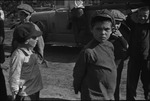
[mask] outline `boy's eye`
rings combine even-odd
[[[122,21],[117,21],[116,19],[116,24],[120,24],[121,22]]]
[[[96,29],[95,27],[95,30],[100,31],[107,31],[107,32],[111,31],[111,28],[101,28],[97,27]]]
[[[112,29],[108,28],[103,29],[106,31],[110,31]]]
[[[101,31],[103,29],[101,28],[96,28],[96,30]]]
[[[109,28],[96,28],[97,31],[102,31],[103,30],[108,31],[112,30]]]
[[[24,16],[24,13],[22,12],[17,13],[21,16]]]

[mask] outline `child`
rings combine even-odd
[[[35,24],[31,21],[31,19],[32,21],[31,16],[35,11],[34,10],[30,5],[26,4],[19,4],[21,5],[17,6],[18,13],[18,17],[20,21],[20,22],[12,27],[13,28],[21,24],[26,22],[30,22],[34,24],[37,28],[37,29],[41,31],[39,27],[37,27],[39,26]],[[43,62],[43,63],[47,63],[46,62],[44,58],[44,48],[45,46],[43,36],[39,36],[41,37],[38,37],[38,41],[36,47],[34,49],[35,51],[40,57]],[[12,45],[12,52],[11,53],[16,49],[17,45],[16,39],[17,35],[16,36],[14,32],[13,34]]]
[[[130,32],[129,28],[124,24],[125,19],[126,21],[126,17],[121,11],[114,9],[112,10],[111,11],[111,12],[115,20],[115,29],[111,35],[109,39],[109,41],[111,41],[113,43],[114,47],[115,62],[117,67],[117,81],[115,93],[114,98],[115,96],[115,100],[119,100],[120,98],[120,93],[119,89],[120,87],[121,75],[124,65],[124,61],[126,60],[127,56],[127,50],[129,46],[128,44]]]
[[[41,32],[36,30],[35,26],[31,23],[29,22],[25,22],[24,24],[18,25],[14,31],[15,35],[17,35],[16,40],[18,43],[18,47],[14,51],[12,54],[10,62],[10,68],[9,79],[10,87],[12,94],[13,100],[22,101],[26,100],[31,101],[35,101],[39,100],[39,95],[40,91],[43,87],[41,75],[40,73],[38,60],[37,56],[34,52],[33,49],[35,46],[37,42],[39,36],[43,35],[42,34]]]
[[[116,85],[116,73],[117,75],[116,67],[114,59],[114,48],[111,42],[108,41],[109,38],[112,32],[112,30],[114,23],[114,19],[109,10],[105,9],[100,11],[100,10],[95,11],[93,16],[91,20],[91,31],[93,34],[93,40],[90,41],[81,52],[77,61],[74,68],[73,73],[73,77],[74,79],[73,84],[76,95],[79,92],[81,92],[81,100],[114,100],[114,93]]]

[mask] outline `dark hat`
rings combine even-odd
[[[126,20],[126,16],[120,11],[118,10],[113,9],[115,10],[111,10],[111,12],[115,20],[121,20],[119,21]]]
[[[101,9],[103,10],[96,10],[93,15],[92,18],[99,16],[100,17],[108,18],[112,21],[113,25],[115,21],[114,22],[114,18],[110,11],[106,9]]]
[[[42,33],[37,26],[32,23],[28,22],[24,23],[16,27],[16,29],[14,31],[14,38],[17,42],[22,43],[24,43],[27,39],[41,36],[42,34]]]
[[[21,5],[17,6],[17,9],[22,11],[28,14],[32,14],[34,11],[34,10],[30,5],[26,4],[19,4]]]

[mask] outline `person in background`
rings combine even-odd
[[[146,100],[150,100],[150,72],[149,61],[150,61],[149,57],[150,47],[149,49],[150,41],[150,33],[149,14],[149,7],[147,6],[145,6],[140,8],[139,7],[138,11],[133,13],[129,15],[128,16],[126,20],[126,24],[130,27],[131,31],[130,35],[129,48],[129,56],[130,56],[128,64],[127,77],[127,92],[126,99],[129,100],[136,100],[136,91],[139,79],[140,76],[141,80],[141,81],[143,85],[144,95],[144,96]]]
[[[111,41],[113,43],[114,47],[115,62],[117,67],[117,81],[115,93],[115,100],[119,100],[120,98],[121,92],[120,94],[120,89],[121,75],[124,65],[124,63],[127,57],[127,50],[129,46],[128,44],[129,38],[130,30],[124,22],[126,20],[126,16],[120,11],[115,9],[112,9],[111,12],[114,17],[115,21],[115,26],[114,30],[109,39],[109,41]]]
[[[5,81],[5,78],[3,73],[3,69],[7,69],[2,66],[2,65],[5,61],[5,56],[4,52],[3,43],[5,38],[4,23],[4,13],[1,7],[0,8],[0,95],[1,97],[0,98],[4,100],[4,101],[8,101],[7,92]]]
[[[12,100],[21,101],[39,101],[39,97],[40,91],[43,87],[41,73],[40,73],[38,57],[35,53],[33,49],[35,47],[39,37],[40,36],[42,35],[41,31],[37,31],[35,26],[32,23],[28,22],[24,22],[24,24],[21,24],[16,27],[14,31],[14,34],[17,35],[16,38],[17,43],[18,43],[17,47],[13,52],[11,56],[10,63],[9,79],[10,89],[12,93]]]
[[[117,70],[116,65],[114,59],[115,59],[114,54],[114,49],[113,44],[109,41],[108,40],[112,32],[113,24],[114,26],[114,19],[110,11],[106,9],[102,9],[104,10],[96,10],[93,15],[91,19],[91,31],[93,34],[93,40],[90,41],[84,48],[80,53],[80,54],[76,62],[75,66],[73,70],[73,85],[75,93],[76,94],[81,93],[81,100],[114,100],[114,95],[116,84]]]
[[[18,16],[20,20],[20,22],[16,25],[15,26],[15,27],[26,22],[29,22],[33,24],[36,28],[36,30],[37,30],[41,31],[39,27],[34,23],[32,22],[30,18],[31,18],[32,13],[34,13],[35,12],[31,6],[27,4],[19,4],[21,5],[17,6],[18,12]],[[39,36],[37,44],[35,48],[34,49],[35,51],[39,56],[43,62],[45,62],[44,55],[44,48],[45,46],[44,41],[42,36]],[[15,50],[17,46],[17,42],[15,41],[17,36],[16,37],[15,33],[13,33],[12,48],[12,52],[11,53]]]
[[[74,8],[73,6],[71,10],[71,15],[70,20],[72,28],[72,32],[74,33],[75,43],[76,41],[77,46],[83,46],[83,43],[85,43],[85,33],[86,29],[85,25],[86,23],[84,13],[84,8],[85,8],[83,4],[84,4],[83,0],[75,0],[74,2],[74,6],[73,4]]]

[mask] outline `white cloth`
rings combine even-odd
[[[35,93],[39,91],[43,88],[42,80],[40,72],[38,65],[36,61],[37,61],[37,58],[31,58],[31,57],[33,54],[31,50],[27,50],[26,48],[19,48],[15,50],[11,57],[10,64],[9,79],[10,89],[12,93],[15,92],[16,92],[21,96],[27,96]],[[25,52],[27,55],[24,54],[24,53]],[[23,52],[22,50],[24,50],[24,52]]]
[[[0,10],[0,20],[4,20],[5,19],[3,10]]]

